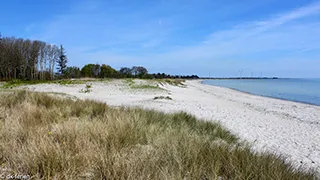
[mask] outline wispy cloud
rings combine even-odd
[[[276,69],[279,74],[285,76],[289,75],[292,70],[306,71],[313,69],[307,76],[319,76],[320,69],[305,64],[316,63],[320,66],[320,51],[319,47],[320,37],[320,23],[318,19],[320,15],[320,2],[312,3],[296,9],[282,10],[276,13],[258,16],[250,20],[232,19],[229,24],[216,28],[210,28],[212,24],[222,24],[218,19],[212,18],[206,13],[202,17],[196,15],[194,9],[201,8],[197,10],[210,10],[209,1],[204,0],[196,4],[188,4],[181,1],[159,2],[138,6],[118,4],[118,1],[107,3],[100,1],[93,1],[97,3],[81,4],[74,8],[67,14],[58,16],[50,22],[45,24],[40,38],[52,42],[66,44],[71,59],[79,64],[83,64],[91,62],[108,63],[117,67],[138,64],[145,65],[154,71],[161,70],[175,71],[199,74],[212,71],[221,76],[234,73],[238,69],[245,69],[249,72],[256,71],[268,72],[272,75]],[[223,4],[213,3],[218,12],[222,15]],[[240,5],[235,2],[233,10]],[[249,7],[240,6],[244,9]],[[223,15],[223,19],[228,17]],[[236,12],[233,14],[241,14]],[[287,71],[287,75],[283,72]]]

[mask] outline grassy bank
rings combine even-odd
[[[107,79],[87,78],[89,79],[78,79],[70,80],[72,79],[52,80],[37,80],[29,81],[17,80],[13,80],[5,82],[0,82],[0,88],[5,89],[11,89],[17,87],[26,85],[45,84],[54,84],[65,85],[80,84],[84,84],[92,82],[108,82],[116,79],[105,78]],[[125,80],[124,78],[124,83],[128,84],[132,89],[162,89],[158,87],[158,84],[162,85],[167,84],[175,86],[185,87],[184,83],[185,81],[186,80],[178,79],[158,79],[146,80],[144,79],[145,83],[146,82],[150,84],[137,84],[133,81],[137,79],[127,78]],[[141,80],[143,79],[138,79]]]
[[[299,179],[314,179],[314,174],[294,169],[291,165],[285,164],[282,158],[269,154],[262,154],[252,153],[246,145],[240,144],[238,138],[222,128],[219,124],[201,121],[185,113],[167,114],[139,109],[117,108],[112,108],[102,103],[91,101],[84,101],[50,97],[44,94],[21,91],[10,93],[0,94],[0,173],[15,174],[28,174],[37,179],[161,179]]]
[[[13,80],[5,82],[3,82],[0,84],[0,88],[5,89],[10,89],[21,86],[27,85],[46,84],[53,84],[66,85],[81,84],[85,84],[91,82],[107,82],[113,80],[111,79],[101,79],[89,78],[87,79],[77,79],[71,80],[71,79],[53,80],[37,80],[29,81],[17,80]]]

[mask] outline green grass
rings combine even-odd
[[[84,84],[88,81],[82,80],[58,80],[50,82],[51,83],[59,84],[61,85],[65,85],[80,84]]]
[[[51,80],[53,81],[47,80],[38,80],[30,81],[14,80],[10,80],[12,81],[8,81],[3,84],[2,88],[9,89],[10,89],[21,86],[26,85],[44,84],[52,83],[55,84],[66,85],[79,84],[83,84],[87,81],[81,80]]]
[[[88,80],[78,79],[72,80],[68,79],[58,80],[34,80],[30,81],[14,80],[8,81],[3,83],[2,86],[0,84],[0,88],[5,89],[10,89],[21,86],[26,85],[44,84],[48,84],[52,83],[53,84],[66,85],[81,84],[85,84],[89,82],[95,81],[102,82],[108,82],[112,80],[112,79],[107,78],[105,79],[92,79]]]
[[[139,109],[119,108],[112,108],[103,103],[91,101],[73,100],[61,98],[54,98],[44,94],[24,91],[18,91],[8,95],[0,94],[0,175],[4,169],[8,169],[6,174],[26,174],[31,175],[33,179],[219,179],[306,179],[314,179],[316,175],[311,172],[304,172],[285,163],[283,158],[270,154],[252,153],[250,147],[240,142],[238,138],[216,123],[197,120],[194,116],[185,113],[167,114]]]
[[[134,79],[125,79],[125,83],[126,83],[130,86],[134,85],[136,83],[132,80]]]
[[[108,82],[112,80],[113,79],[107,78],[105,79],[91,79],[87,80],[83,79],[69,80],[71,79],[55,80],[35,80],[29,81],[17,80],[13,80],[5,82],[1,85],[0,83],[0,88],[5,89],[10,89],[21,86],[25,85],[46,84],[52,83],[55,84],[66,85],[81,84],[85,84],[89,82],[95,81],[102,82]],[[160,84],[169,84],[174,86],[185,87],[185,83],[184,85],[185,80],[179,79],[163,79],[159,80],[144,80],[147,82],[152,82]],[[125,83],[127,83],[131,88],[136,89],[161,89],[161,88],[155,85],[147,85],[149,84],[139,85],[135,84],[134,80],[132,79],[125,79]]]
[[[133,79],[127,79],[126,78],[125,83],[128,84],[131,89],[156,89],[161,90],[161,89],[158,85],[144,84],[136,84]],[[145,80],[145,82],[149,82],[151,81]]]
[[[8,89],[14,88],[17,87],[24,85],[29,85],[36,84],[47,83],[50,81],[30,81],[14,80],[10,80],[12,81],[8,81],[4,83],[1,87],[1,88]]]
[[[156,89],[160,90],[162,89],[158,86],[150,85],[142,84],[140,85],[132,85],[131,88],[134,89]]]

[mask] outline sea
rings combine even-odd
[[[281,99],[298,102],[310,104],[320,106],[320,79],[294,79],[281,78],[277,79],[227,79],[211,80],[207,80],[203,81],[204,84],[217,86],[224,87],[256,95],[269,97]]]

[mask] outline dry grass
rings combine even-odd
[[[147,111],[139,109],[111,108],[102,103],[91,101],[85,101],[55,98],[43,94],[21,91],[8,95],[0,95],[0,157],[1,171],[7,168],[7,173],[24,174],[29,174],[35,179],[219,179],[311,179],[315,178],[314,174],[294,169],[291,165],[285,164],[282,158],[269,154],[263,155],[251,152],[248,146],[239,144],[237,138],[217,124],[198,120],[186,113],[168,114],[152,111]]]
[[[174,86],[183,87],[187,86],[183,83],[185,83],[185,80],[181,79],[160,79],[158,80],[157,80],[159,84],[163,85],[164,84],[168,84]]]

